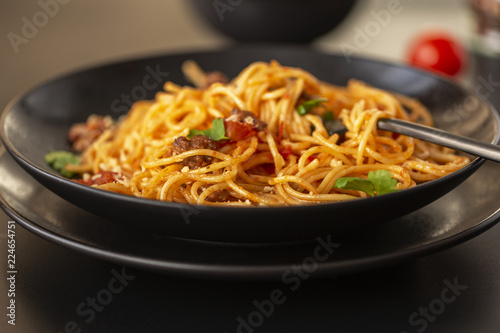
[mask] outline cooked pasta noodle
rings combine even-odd
[[[206,75],[195,63],[187,62],[183,69],[198,87],[180,86],[168,81],[153,101],[137,101],[126,116],[104,132],[81,154],[82,165],[68,167],[83,174],[84,181],[98,188],[139,197],[194,204],[229,205],[295,205],[343,201],[367,196],[364,192],[335,188],[335,182],[342,177],[366,177],[369,172],[382,169],[390,172],[397,181],[396,189],[406,189],[454,172],[470,162],[467,157],[457,155],[451,150],[405,136],[378,130],[376,124],[379,118],[397,118],[432,125],[432,118],[426,108],[416,100],[375,88],[353,79],[343,88],[319,80],[305,70],[283,66],[276,61],[252,63],[229,83],[214,82],[206,87],[202,87]],[[196,146],[194,138],[182,140],[177,138],[189,136],[191,129],[202,131],[212,128],[214,119],[224,119],[225,139],[200,139],[201,146]],[[348,130],[344,135],[330,134],[326,128],[327,116],[341,119]],[[299,114],[296,109],[302,102],[322,98],[321,103],[312,106],[306,115]],[[91,182],[104,173],[112,174],[111,181]],[[253,116],[237,111],[249,111]],[[179,150],[181,146],[192,148]]]

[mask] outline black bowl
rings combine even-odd
[[[200,17],[222,33],[239,41],[246,42],[271,42],[294,43],[309,43],[314,39],[329,32],[336,27],[346,18],[356,4],[356,0],[235,0],[231,1],[197,0],[188,0],[189,3]]]
[[[44,163],[44,154],[55,149],[69,149],[65,137],[71,124],[85,120],[91,113],[108,114],[117,117],[126,112],[128,104],[137,98],[152,98],[164,80],[187,84],[181,71],[181,63],[187,59],[193,59],[207,70],[221,70],[231,78],[253,61],[276,59],[284,65],[301,67],[311,72],[320,79],[344,86],[350,78],[356,78],[378,87],[418,98],[429,107],[439,127],[494,144],[499,141],[499,119],[495,111],[468,91],[448,81],[412,68],[364,59],[351,58],[349,64],[343,56],[326,54],[309,49],[296,47],[246,46],[224,51],[170,55],[127,61],[86,70],[57,79],[42,85],[12,102],[5,110],[1,122],[0,133],[7,149],[17,162],[42,184],[66,200],[95,214],[128,225],[177,237],[229,242],[274,242],[313,239],[322,235],[367,230],[392,219],[405,215],[426,205],[450,191],[466,179],[484,163],[485,159],[477,158],[460,170],[442,178],[403,191],[355,201],[294,207],[254,207],[242,208],[199,206],[171,203],[132,197],[104,191],[82,185],[59,176]]]

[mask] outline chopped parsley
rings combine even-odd
[[[77,156],[70,152],[66,151],[53,151],[45,155],[45,160],[47,164],[55,170],[62,176],[68,178],[73,178],[79,175],[78,173],[67,170],[66,167],[68,165],[78,165],[82,162]]]
[[[322,118],[323,122],[331,122],[335,120],[335,117],[333,112],[329,110],[324,113],[321,118]]]
[[[197,135],[203,135],[207,136],[216,141],[229,138],[225,136],[225,129],[224,122],[222,118],[215,118],[212,123],[212,127],[206,130],[204,130],[190,129],[190,131],[187,137],[191,139],[193,137]]]
[[[351,190],[355,190],[364,192],[371,196],[380,195],[397,191],[395,188],[397,184],[397,179],[393,178],[391,172],[381,169],[375,172],[371,171],[368,174],[366,179],[359,177],[345,177],[339,178],[336,182],[334,186],[336,188],[341,188]]]
[[[318,99],[309,100],[304,102],[298,106],[296,110],[299,114],[299,115],[303,116],[310,112],[314,107],[318,107],[319,106],[324,102],[328,101],[328,99],[326,98],[316,98]]]

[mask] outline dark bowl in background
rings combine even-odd
[[[201,18],[222,33],[238,41],[247,42],[309,43],[314,39],[331,31],[336,27],[349,15],[357,0],[241,0],[224,1],[220,0],[188,0],[189,3]]]

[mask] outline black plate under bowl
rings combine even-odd
[[[363,271],[394,264],[445,249],[463,242],[489,229],[500,219],[498,200],[500,196],[500,166],[489,161],[466,181],[454,190],[427,206],[405,216],[380,225],[369,233],[361,231],[342,235],[328,234],[310,241],[257,244],[237,244],[180,239],[149,232],[141,228],[115,223],[93,215],[67,202],[51,192],[33,179],[7,154],[0,157],[0,205],[8,215],[20,225],[34,234],[61,246],[108,261],[141,269],[183,276],[230,279],[274,279],[291,286],[310,276],[315,278],[326,277]]]
[[[193,59],[207,70],[221,70],[232,78],[251,62],[276,59],[284,65],[304,68],[322,80],[344,86],[349,79],[355,78],[377,87],[418,98],[431,110],[438,127],[491,143],[497,143],[499,139],[499,120],[495,111],[468,91],[448,81],[408,67],[363,59],[346,58],[340,55],[330,55],[305,48],[274,46],[247,46],[222,51],[168,55],[128,61],[98,67],[65,76],[37,87],[11,103],[3,113],[0,132],[7,149],[17,162],[44,186],[68,201],[99,216],[124,224],[181,238],[233,242],[280,242],[310,239],[332,233],[339,234],[373,227],[421,208],[447,193],[466,179],[484,163],[484,159],[476,158],[469,165],[450,175],[403,191],[382,196],[347,202],[295,207],[251,207],[245,208],[200,206],[163,202],[127,196],[91,188],[60,177],[44,163],[44,155],[51,150],[67,149],[66,134],[71,124],[85,120],[91,113],[108,114],[117,117],[123,114],[131,102],[138,99],[153,98],[165,80],[187,85],[181,70],[181,63],[187,59]]]

